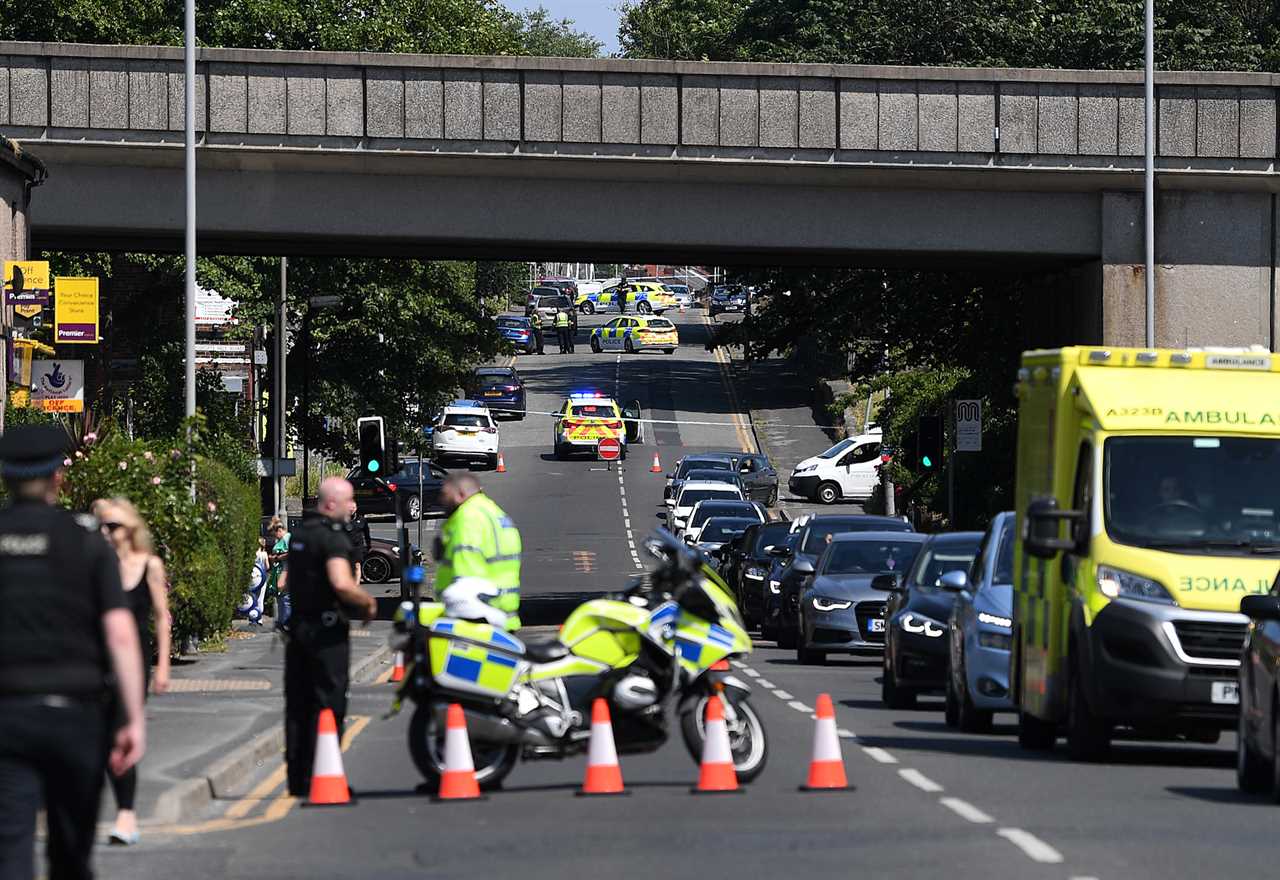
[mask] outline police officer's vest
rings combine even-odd
[[[318,514],[308,514],[300,527],[292,532],[287,561],[288,585],[292,606],[292,616],[304,620],[321,618],[325,612],[341,612],[341,604],[330,582],[326,569],[327,560],[339,555],[351,560],[352,546],[343,524]]]
[[[536,329],[541,329],[543,322],[540,313],[534,310],[531,316],[531,324]]]
[[[95,521],[43,503],[20,502],[0,510],[0,694],[100,695],[107,689],[110,668],[103,637],[100,577],[118,577],[118,561],[97,531]]]
[[[557,328],[565,328],[569,327],[570,323],[568,314],[563,311],[558,311],[556,315],[555,322]]]
[[[442,557],[439,561],[436,574],[436,594],[440,595],[455,579],[462,577],[477,577],[485,579],[499,589],[499,596],[490,604],[511,616],[506,627],[511,631],[519,628],[521,537],[513,522],[489,497],[481,493],[474,495],[463,502],[445,522],[441,530]]]

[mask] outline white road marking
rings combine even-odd
[[[876,762],[884,764],[894,764],[898,763],[898,759],[884,749],[877,747],[864,747],[863,751]]]
[[[758,678],[757,681],[761,687],[768,690],[772,690],[774,688],[774,684],[763,678]]]
[[[839,737],[847,739],[852,739],[856,738],[856,734],[850,730],[843,728],[838,728],[837,733]]]
[[[997,835],[1008,840],[1023,851],[1028,857],[1037,862],[1047,864],[1057,864],[1065,861],[1061,853],[1031,833],[1019,828],[1002,828],[997,831]]]
[[[943,791],[943,787],[913,768],[905,768],[898,771],[899,775],[910,784],[926,792],[933,793]]]
[[[760,676],[759,672],[749,667],[744,666],[742,669],[743,673],[749,677],[756,678]]]
[[[781,689],[772,690],[774,695],[785,702],[793,699],[793,695]]]
[[[799,712],[806,714],[813,714],[814,710],[798,700],[793,700],[788,702],[788,706]]]
[[[748,668],[745,663],[738,660],[731,660],[731,665],[736,668],[741,670],[745,670]]]
[[[944,797],[940,799],[940,803],[968,821],[978,824],[986,824],[994,822],[993,818],[981,810],[964,800],[953,797]]]

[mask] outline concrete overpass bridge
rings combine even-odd
[[[1071,323],[1069,339],[1140,343],[1143,325],[1141,186],[1143,129],[1141,76],[1124,72],[788,65],[359,54],[206,49],[197,56],[201,249],[230,252],[608,258],[885,265],[1028,265],[1063,270],[1042,308]],[[178,48],[0,42],[0,128],[47,161],[51,177],[32,201],[31,222],[40,247],[163,249],[179,247],[182,229],[182,60]],[[1158,81],[1158,336],[1168,344],[1275,344],[1277,77],[1269,74],[1167,73]]]

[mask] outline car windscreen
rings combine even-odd
[[[981,538],[976,538],[970,543],[953,542],[931,544],[918,560],[913,570],[912,584],[930,587],[934,587],[943,574],[954,570],[969,571]]]
[[[867,531],[891,531],[895,530],[881,522],[868,522],[855,518],[830,520],[817,520],[808,526],[801,552],[813,555],[821,553],[834,535],[848,532]],[[910,530],[904,527],[903,531]]]
[[[751,503],[744,501],[731,501],[709,501],[701,505],[691,520],[690,525],[696,527],[716,516],[736,516],[740,517],[755,513]],[[753,521],[759,521],[757,517],[752,516]]]
[[[789,536],[790,522],[776,522],[762,526],[757,532],[755,544],[751,551],[753,556],[762,556],[765,547],[785,544]]]
[[[816,457],[823,459],[831,459],[838,456],[856,442],[853,438],[846,438],[822,453]]]
[[[443,425],[447,427],[455,427],[484,428],[489,427],[489,420],[486,415],[457,413],[455,414],[448,414],[444,417]]]
[[[1269,438],[1195,436],[1155,437],[1110,437],[1105,446],[1104,508],[1107,532],[1113,541],[1129,545],[1209,555],[1236,555],[1276,549],[1280,544],[1280,502],[1275,493],[1280,481],[1280,441]]]
[[[874,574],[907,571],[921,550],[922,543],[879,539],[875,540],[853,540],[836,542],[826,557],[821,574]]]
[[[736,485],[739,479],[736,472],[728,469],[721,470],[703,469],[697,469],[689,472],[687,476],[688,481],[693,482],[703,481],[720,482]]]
[[[679,497],[678,505],[682,507],[691,507],[701,501],[709,499],[737,499],[740,495],[734,490],[725,489],[721,490],[707,488],[703,489],[692,489],[684,490]]]
[[[525,321],[514,318],[498,318],[496,322],[498,327],[502,328],[517,329],[524,329],[528,326]]]
[[[674,325],[669,320],[663,319],[650,319],[646,324],[647,329],[661,332],[665,332],[674,329]]]
[[[545,296],[540,298],[537,304],[538,308],[549,308],[566,309],[572,307],[568,297],[561,295],[555,296]]]
[[[733,469],[729,461],[720,459],[687,459],[681,463],[681,465],[676,477],[683,479],[692,471],[697,470],[723,470],[728,471]]]
[[[475,375],[478,380],[491,382],[498,381],[515,381],[515,375],[509,370],[476,370]]]
[[[617,414],[612,406],[608,406],[596,404],[582,404],[571,406],[571,415],[579,417],[596,418],[616,418]]]
[[[720,517],[714,517],[707,522],[700,536],[700,541],[711,542],[728,543],[745,532],[745,530],[759,521],[755,519]]]

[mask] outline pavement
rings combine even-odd
[[[880,701],[880,660],[834,657],[824,666],[800,666],[792,653],[759,641],[736,671],[754,687],[752,701],[768,730],[770,757],[763,774],[743,795],[699,798],[688,793],[698,771],[677,737],[652,754],[622,756],[622,771],[632,795],[616,799],[575,798],[585,760],[520,763],[501,790],[478,802],[436,804],[415,790],[420,780],[407,754],[408,714],[386,719],[392,688],[368,680],[353,687],[344,763],[359,802],[346,808],[302,809],[283,793],[279,765],[268,762],[247,782],[247,793],[219,795],[191,818],[146,829],[142,845],[126,850],[101,848],[95,858],[102,878],[422,878],[522,877],[707,878],[803,875],[1127,880],[1255,875],[1280,859],[1280,839],[1269,831],[1277,807],[1235,791],[1232,734],[1213,746],[1117,742],[1111,764],[1071,764],[1062,748],[1046,754],[1020,751],[1010,716],[1000,716],[991,735],[964,734],[943,725],[941,698],[922,698],[915,710],[888,710]],[[550,455],[550,421],[533,416],[501,427],[508,474],[480,474],[486,488],[520,525],[526,543],[525,594],[534,599],[615,589],[646,566],[638,541],[660,520],[663,474],[648,472],[654,450],[665,467],[687,451],[738,446],[748,411],[734,371],[704,349],[706,326],[699,311],[677,317],[684,343],[676,354],[592,355],[583,343],[573,356],[520,357],[517,364],[530,388],[530,410],[549,410],[567,389],[595,385],[641,399],[649,417],[667,420],[620,468],[585,459],[558,463]],[[852,792],[802,793],[813,735],[812,707],[822,691],[833,695]],[[749,397],[752,415],[800,419],[808,398],[789,406],[766,388]],[[219,702],[187,722],[204,739],[228,735],[199,725],[221,723]],[[809,451],[808,440],[769,449],[777,458]],[[279,710],[269,695],[240,696]],[[176,697],[152,700],[153,712]]]

